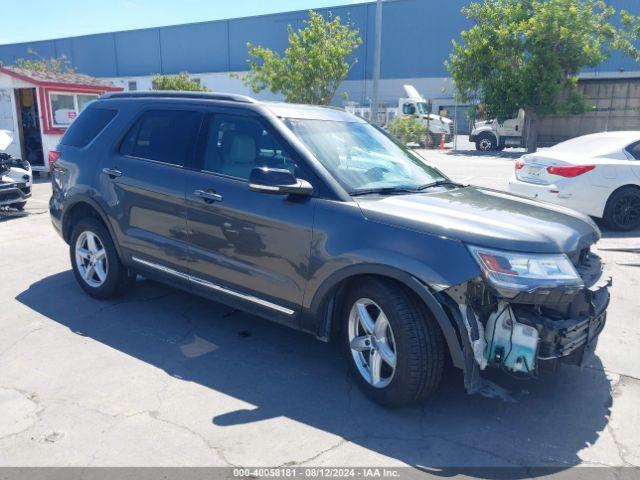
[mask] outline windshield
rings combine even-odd
[[[447,179],[440,171],[425,164],[422,159],[368,123],[297,119],[287,119],[286,124],[349,193],[354,194],[369,190],[412,189],[416,190]]]
[[[423,102],[419,102],[415,105],[417,105],[417,113],[420,114],[426,115],[429,114],[427,103]]]

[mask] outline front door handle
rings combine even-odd
[[[122,172],[116,169],[112,168],[103,168],[102,173],[107,175],[108,176],[113,179],[114,178],[122,176]]]
[[[214,191],[208,190],[207,191],[198,189],[194,191],[194,195],[200,197],[207,203],[221,202],[223,199],[222,195],[215,193]]]

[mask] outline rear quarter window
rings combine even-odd
[[[71,125],[60,141],[61,144],[81,148],[89,144],[113,119],[117,115],[117,110],[97,108],[86,108]]]
[[[636,160],[640,160],[640,142],[636,142],[636,143],[629,145],[626,149],[633,157]]]

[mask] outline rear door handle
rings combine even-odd
[[[108,176],[113,179],[114,178],[122,176],[122,172],[116,169],[112,168],[103,168],[102,173],[107,175]]]
[[[216,193],[212,191],[207,191],[198,189],[200,190],[194,190],[194,195],[195,195],[203,199],[206,203],[221,202],[223,199],[222,195]]]

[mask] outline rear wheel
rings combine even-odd
[[[130,280],[129,272],[121,263],[109,233],[103,224],[94,218],[83,218],[74,227],[70,243],[70,256],[75,278],[83,290],[93,297],[100,299],[106,299],[121,293]]]
[[[604,214],[604,221],[609,228],[620,231],[629,231],[640,227],[640,189],[632,187],[624,187],[614,193],[607,202]]]
[[[444,366],[445,351],[441,333],[427,309],[401,286],[376,279],[369,279],[357,285],[346,297],[343,306],[343,340],[352,374],[361,389],[376,402],[388,407],[398,407],[422,401],[435,391],[441,379]]]

